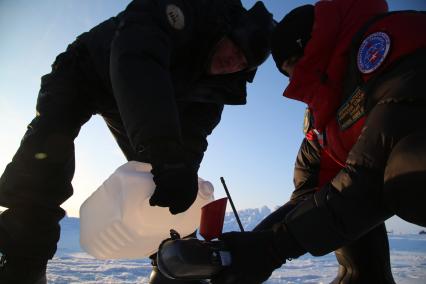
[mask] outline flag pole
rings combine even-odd
[[[244,228],[243,227],[237,211],[235,207],[232,199],[223,177],[220,177],[220,179],[225,190],[227,196],[230,202],[233,212],[235,216],[241,232],[244,232]]]

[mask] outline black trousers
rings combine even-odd
[[[331,284],[365,284],[369,283],[388,284],[394,284],[390,263],[389,246],[385,225],[382,224],[377,227],[356,241],[350,244],[336,250],[335,253],[339,266],[337,275]],[[272,213],[256,226],[255,230],[264,230],[270,228],[276,223],[282,222],[287,214],[298,205],[290,201]]]
[[[126,135],[111,93],[103,85],[97,77],[87,51],[76,41],[68,47],[66,51],[58,56],[52,66],[52,72],[42,77],[40,90],[37,102],[37,116],[32,120],[12,161],[6,168],[0,180],[0,205],[9,208],[0,215],[0,252],[11,255],[39,258],[52,258],[55,252],[60,233],[59,221],[66,214],[59,206],[74,193],[71,183],[74,173],[75,166],[74,141],[83,125],[89,120],[92,115],[97,113],[103,116],[116,140],[128,160],[132,160],[136,158],[135,154]]]

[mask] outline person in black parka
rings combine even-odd
[[[74,141],[82,126],[95,114],[101,115],[127,159],[151,163],[156,189],[150,200],[152,206],[168,207],[172,214],[183,212],[194,202],[198,191],[197,172],[207,147],[207,137],[219,123],[224,105],[241,105],[246,103],[246,82],[252,82],[257,68],[270,54],[269,39],[274,23],[272,16],[260,1],[247,11],[238,0],[133,0],[123,12],[80,35],[63,53],[57,56],[50,73],[42,77],[37,103],[37,115],[31,122],[13,159],[7,166],[0,180],[0,205],[9,208],[0,215],[0,251],[3,255],[0,264],[0,283],[45,283],[47,261],[54,256],[60,232],[59,222],[65,212],[59,206],[73,194],[72,181],[75,166]],[[163,279],[159,273],[154,274],[151,283],[182,283]]]

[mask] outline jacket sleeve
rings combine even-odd
[[[423,128],[422,123],[422,113],[424,113],[424,106],[417,106],[413,103],[394,103],[390,101],[377,104],[370,113],[359,139],[350,152],[345,166],[332,181],[310,198],[304,201],[294,210],[288,214],[285,222],[290,232],[307,251],[314,255],[322,255],[330,252],[352,241],[357,239],[394,214],[385,202],[383,193],[386,189],[386,180],[383,176],[387,166],[387,160],[393,149],[401,139]]]
[[[291,200],[294,201],[312,193],[318,189],[318,181],[320,166],[320,154],[321,150],[319,145],[314,141],[309,140],[305,138],[302,142],[296,159],[294,171],[294,183],[295,189],[291,196]]]
[[[186,105],[180,107],[183,108],[181,119],[182,125],[183,145],[190,161],[198,167],[208,146],[207,138],[212,132],[215,127],[219,124],[224,106],[223,104],[209,103],[191,102]]]
[[[110,73],[113,91],[123,123],[132,144],[136,151],[144,148],[149,141],[161,140],[181,142],[181,132],[179,119],[170,72],[170,60],[173,49],[186,43],[191,36],[191,11],[180,1],[156,1],[134,0],[122,14],[120,24],[111,47]]]

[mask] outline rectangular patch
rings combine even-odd
[[[346,130],[356,122],[363,116],[365,115],[365,94],[362,89],[358,87],[352,94],[344,104],[338,109],[337,116],[337,120],[341,129]]]

